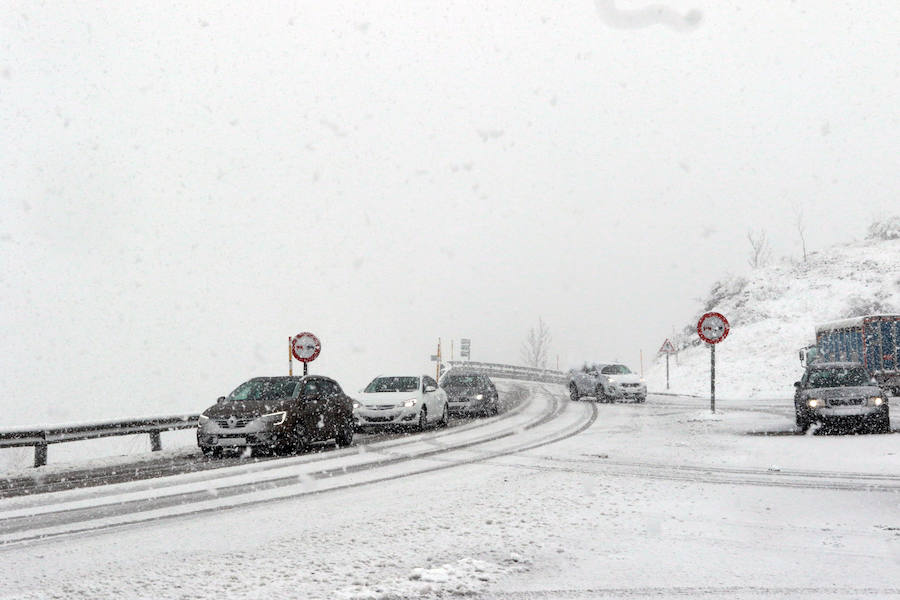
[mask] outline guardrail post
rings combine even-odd
[[[161,436],[160,431],[153,431],[149,432],[151,444],[151,451],[162,451]]]
[[[47,463],[48,447],[46,442],[44,441],[35,444],[34,459],[34,467],[38,467],[45,466]]]

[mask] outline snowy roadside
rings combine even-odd
[[[0,592],[1,598],[196,598],[198,591],[219,598],[311,598],[376,599],[460,597],[569,598],[724,596],[731,598],[784,597],[892,597],[900,592],[900,494],[866,489],[867,473],[889,482],[900,474],[900,435],[836,436],[757,436],[746,432],[782,427],[787,419],[783,414],[730,409],[713,416],[687,403],[653,397],[644,405],[600,405],[600,418],[581,435],[527,452],[377,484],[155,524],[0,551],[0,561],[19,576]],[[672,478],[677,466],[700,466],[698,474]],[[789,469],[818,475],[811,486]],[[858,481],[857,487],[827,487],[832,481]],[[717,481],[702,476],[702,467],[721,476]]]

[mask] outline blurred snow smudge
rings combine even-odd
[[[595,0],[595,4],[600,15],[604,22],[611,27],[621,29],[636,29],[648,27],[655,25],[664,25],[679,31],[689,31],[695,29],[702,19],[702,13],[697,10],[691,10],[683,15],[672,9],[663,5],[656,4],[634,9],[618,9],[615,0]]]

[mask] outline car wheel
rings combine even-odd
[[[810,428],[810,423],[808,419],[800,415],[798,412],[795,416],[795,420],[797,428],[800,432],[804,433]]]
[[[610,399],[605,393],[602,385],[597,385],[595,392],[597,401],[601,403],[609,403]]]
[[[438,423],[438,427],[447,427],[449,423],[449,406],[445,402],[442,415],[440,420]]]
[[[495,399],[491,409],[491,415],[494,416],[498,415],[500,411],[499,403],[499,399]]]
[[[572,383],[569,386],[570,399],[573,401],[578,401],[580,397],[576,384]]]
[[[418,429],[423,432],[427,427],[427,409],[423,406],[419,414],[418,425]]]
[[[291,452],[296,454],[305,452],[309,449],[310,439],[305,430],[301,425],[295,427],[292,437],[293,444],[291,448]]]
[[[352,421],[348,421],[344,426],[339,429],[336,435],[336,445],[339,447],[346,447],[352,444],[354,433],[354,427]]]
[[[891,433],[890,420],[889,413],[886,411],[882,418],[879,419],[874,428],[875,433]]]

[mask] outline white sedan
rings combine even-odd
[[[415,425],[421,430],[426,428],[429,424],[446,425],[449,419],[448,401],[446,392],[438,387],[437,383],[431,376],[378,376],[357,396],[357,400],[354,404],[354,416],[357,428],[391,427],[401,425]]]

